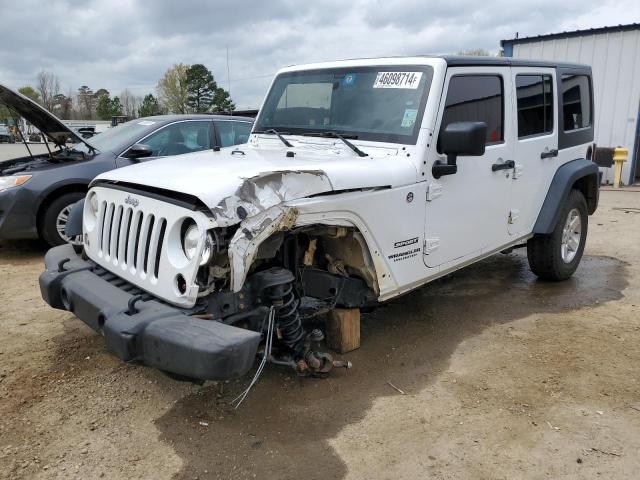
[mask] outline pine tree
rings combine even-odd
[[[214,96],[217,90],[217,86],[212,73],[203,64],[194,64],[189,67],[186,72],[187,102],[190,110],[195,113],[203,113],[208,112],[212,104]]]
[[[152,94],[147,94],[144,98],[141,105],[138,110],[139,117],[145,117],[159,115],[163,114],[163,111],[158,101]]]

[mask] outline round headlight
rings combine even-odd
[[[89,202],[89,206],[92,214],[96,215],[96,217],[98,213],[99,205],[98,199],[96,194],[95,193],[90,195]]]
[[[205,245],[201,257],[200,266],[203,266],[209,263],[211,260],[214,250],[215,243],[211,232],[208,232],[205,241]]]
[[[200,234],[198,226],[194,222],[188,226],[185,232],[183,239],[183,249],[186,256],[188,260],[192,260],[195,256],[197,251],[197,247]]]
[[[188,260],[193,260],[197,252],[198,243],[200,236],[200,232],[197,224],[190,222],[184,231],[183,242],[183,250]],[[210,231],[208,232],[205,238],[204,247],[203,247],[200,260],[199,265],[203,266],[209,263],[214,253],[215,241]]]

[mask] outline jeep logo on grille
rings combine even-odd
[[[139,204],[139,200],[129,195],[128,195],[125,200],[125,203],[128,204],[132,205],[133,207],[137,207]]]

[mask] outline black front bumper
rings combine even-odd
[[[90,327],[105,337],[107,349],[125,362],[139,363],[178,375],[205,380],[223,380],[237,377],[246,373],[252,367],[260,339],[259,333],[208,320],[187,316],[188,312],[153,299],[134,303],[134,311],[130,312],[128,305],[135,292],[129,293],[106,280],[107,276],[96,273],[99,269],[94,262],[82,260],[68,244],[49,250],[45,257],[46,270],[41,274],[39,282],[43,299],[52,307],[72,312]]]

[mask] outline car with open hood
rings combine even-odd
[[[15,137],[11,131],[8,127],[4,125],[0,125],[0,143],[15,143]]]
[[[589,66],[497,58],[420,57],[349,60],[288,67],[277,72],[247,143],[228,150],[199,152],[108,172],[94,179],[84,204],[73,210],[80,220],[71,233],[84,235],[84,253],[78,256],[69,245],[49,250],[40,282],[43,297],[52,307],[68,310],[105,337],[107,349],[125,361],[142,363],[182,377],[223,380],[245,374],[259,357],[257,376],[267,362],[293,367],[298,373],[324,376],[334,366],[342,366],[320,347],[324,314],[330,312],[327,329],[341,352],[348,339],[359,338],[359,309],[378,305],[490,255],[525,247],[532,271],[544,280],[567,280],[578,267],[586,241],[588,218],[598,205],[599,171],[593,160],[593,95],[591,70]],[[342,343],[334,340],[340,331],[347,332]]]
[[[97,175],[121,167],[191,152],[231,146],[248,141],[253,118],[216,115],[164,115],[135,119],[89,138],[70,128],[41,106],[24,96],[0,84],[0,102],[41,131],[48,140],[46,154],[32,154],[26,143],[26,156],[0,162],[0,239],[12,239],[41,238],[52,246],[70,242],[79,244],[80,238],[71,238],[64,232],[71,206],[85,195],[90,181]]]

